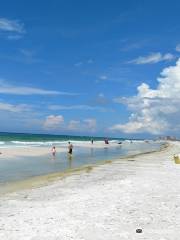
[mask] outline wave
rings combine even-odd
[[[88,141],[72,140],[68,140],[66,141],[10,141],[9,144],[12,145],[16,145],[16,146],[20,145],[23,146],[21,145],[26,146],[26,145],[29,146],[45,146],[60,145],[67,145],[69,141],[70,142],[74,144],[84,144],[88,142]],[[102,141],[97,141],[100,142]]]
[[[122,141],[119,140],[109,140],[109,143],[118,143],[123,141],[121,140]]]
[[[54,146],[60,146],[64,147],[68,145],[68,142],[70,142],[75,145],[80,146],[86,145],[87,143],[91,143],[91,141],[89,140],[76,140],[66,139],[68,140],[63,140],[59,141],[55,140],[47,141],[48,140],[36,141],[26,141],[20,140],[0,141],[0,148],[9,147],[21,147],[25,146],[34,147],[42,146],[43,147],[56,145]],[[116,140],[109,140],[109,143],[114,144],[116,144],[120,141]],[[102,144],[100,143],[104,143],[104,140],[94,140],[94,144],[96,142]]]
[[[47,145],[60,144],[64,144],[68,142],[66,141],[10,141],[10,143],[17,145]]]

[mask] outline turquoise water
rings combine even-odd
[[[0,148],[8,147],[10,146],[17,147],[26,146],[24,145],[33,146],[50,146],[54,144],[59,145],[69,141],[90,141],[93,137],[94,141],[100,141],[104,140],[104,137],[81,136],[59,135],[37,134],[14,133],[1,133],[0,131]],[[124,140],[121,138],[109,138],[109,140]]]
[[[40,156],[27,157],[23,157],[3,159],[3,155],[1,156],[0,167],[0,184],[3,184],[19,180],[24,180],[36,176],[46,175],[47,174],[57,172],[62,172],[68,169],[79,167],[89,164],[89,165],[99,163],[106,160],[112,160],[126,156],[145,152],[157,150],[160,148],[161,144],[153,142],[148,143],[135,141],[132,143],[124,141],[121,145],[114,141],[111,148],[103,148],[99,149],[91,147],[92,148],[78,147],[73,148],[73,155],[71,160],[66,152],[56,154],[54,159],[51,154]]]

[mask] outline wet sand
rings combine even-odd
[[[94,168],[63,177],[57,181],[48,183],[47,185],[36,188],[19,191],[9,194],[0,198],[0,239],[7,240],[25,239],[32,240],[47,240],[51,239],[72,240],[90,240],[94,239],[99,240],[148,239],[169,239],[174,240],[179,239],[180,231],[180,165],[174,163],[173,156],[175,154],[180,153],[180,142],[172,142],[169,147],[159,152],[156,152],[134,156],[108,164],[100,165]],[[141,228],[143,233],[136,233],[136,228]]]

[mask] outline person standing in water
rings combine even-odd
[[[105,138],[104,140],[105,144],[109,144],[108,138]]]
[[[52,150],[52,154],[54,158],[56,154],[56,150],[55,146],[53,146],[51,152]]]
[[[71,156],[72,154],[73,148],[73,144],[72,146],[71,142],[67,142],[69,143],[68,148],[68,152]]]

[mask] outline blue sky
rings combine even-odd
[[[175,96],[180,90],[180,65],[178,61],[180,53],[180,30],[179,21],[180,3],[176,1],[129,1],[95,1],[71,0],[36,1],[9,0],[1,2],[0,17],[0,131],[92,135],[97,135],[126,137],[142,137],[166,135],[174,135],[179,136],[180,124],[178,120],[180,116],[180,111],[178,107],[180,102]]]

